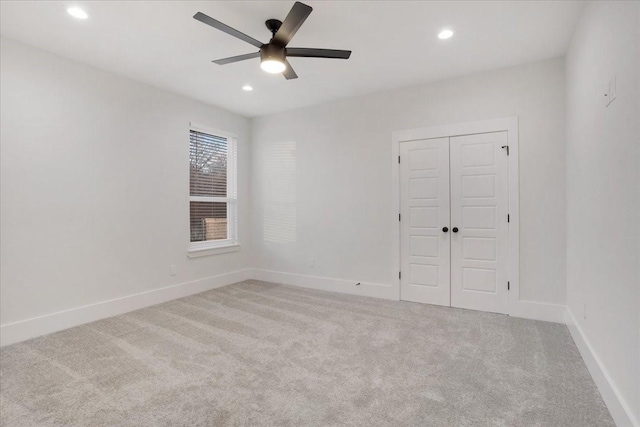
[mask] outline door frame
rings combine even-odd
[[[510,283],[508,313],[512,315],[512,310],[516,307],[520,299],[519,260],[519,169],[518,116],[512,117],[442,125],[397,131],[393,132],[391,145],[392,183],[392,208],[390,219],[393,229],[392,250],[396,255],[393,266],[400,272],[401,258],[400,246],[401,230],[399,219],[400,207],[400,170],[398,161],[400,150],[400,143],[418,140],[459,136],[506,131],[509,150],[509,155],[507,159],[508,177],[508,202],[510,219],[509,226],[509,242],[508,279]],[[400,279],[398,276],[397,289],[397,299],[400,300]]]

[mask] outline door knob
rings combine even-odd
[[[456,233],[460,230],[456,227],[453,227],[452,230],[455,234]]]
[[[449,231],[448,227],[444,227],[443,226],[442,231],[446,233],[447,232]]]

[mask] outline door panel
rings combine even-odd
[[[451,306],[508,314],[508,225],[507,221],[508,207],[507,154],[501,147],[507,145],[507,132],[502,132],[463,136],[450,138],[451,227],[457,227],[460,231],[451,234]]]
[[[444,233],[441,228],[449,226],[449,211],[450,207],[449,188],[449,138],[443,138],[400,143],[401,161],[400,165],[401,233],[401,300],[450,306],[450,232]]]

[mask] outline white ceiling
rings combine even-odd
[[[254,47],[194,20],[191,16],[200,11],[266,43],[270,34],[264,25],[267,18],[284,19],[294,1],[1,1],[1,35],[109,71],[119,74],[248,116],[256,116],[337,99],[561,56],[565,52],[583,5],[576,1],[449,2],[391,1],[304,1],[314,9],[289,46],[346,49],[354,51],[350,60],[295,58],[289,59],[300,79],[287,81],[280,75],[269,75],[260,69],[258,59],[222,66],[214,64],[210,60],[256,51]],[[79,6],[89,13],[89,19],[82,21],[70,17],[65,11],[71,5]],[[454,38],[443,41],[435,36],[444,26],[455,30]],[[247,83],[254,87],[254,92],[244,92],[240,88]]]

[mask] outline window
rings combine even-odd
[[[237,147],[236,138],[221,132],[205,130],[191,125],[190,136],[190,251],[196,251],[228,246],[237,245]]]

